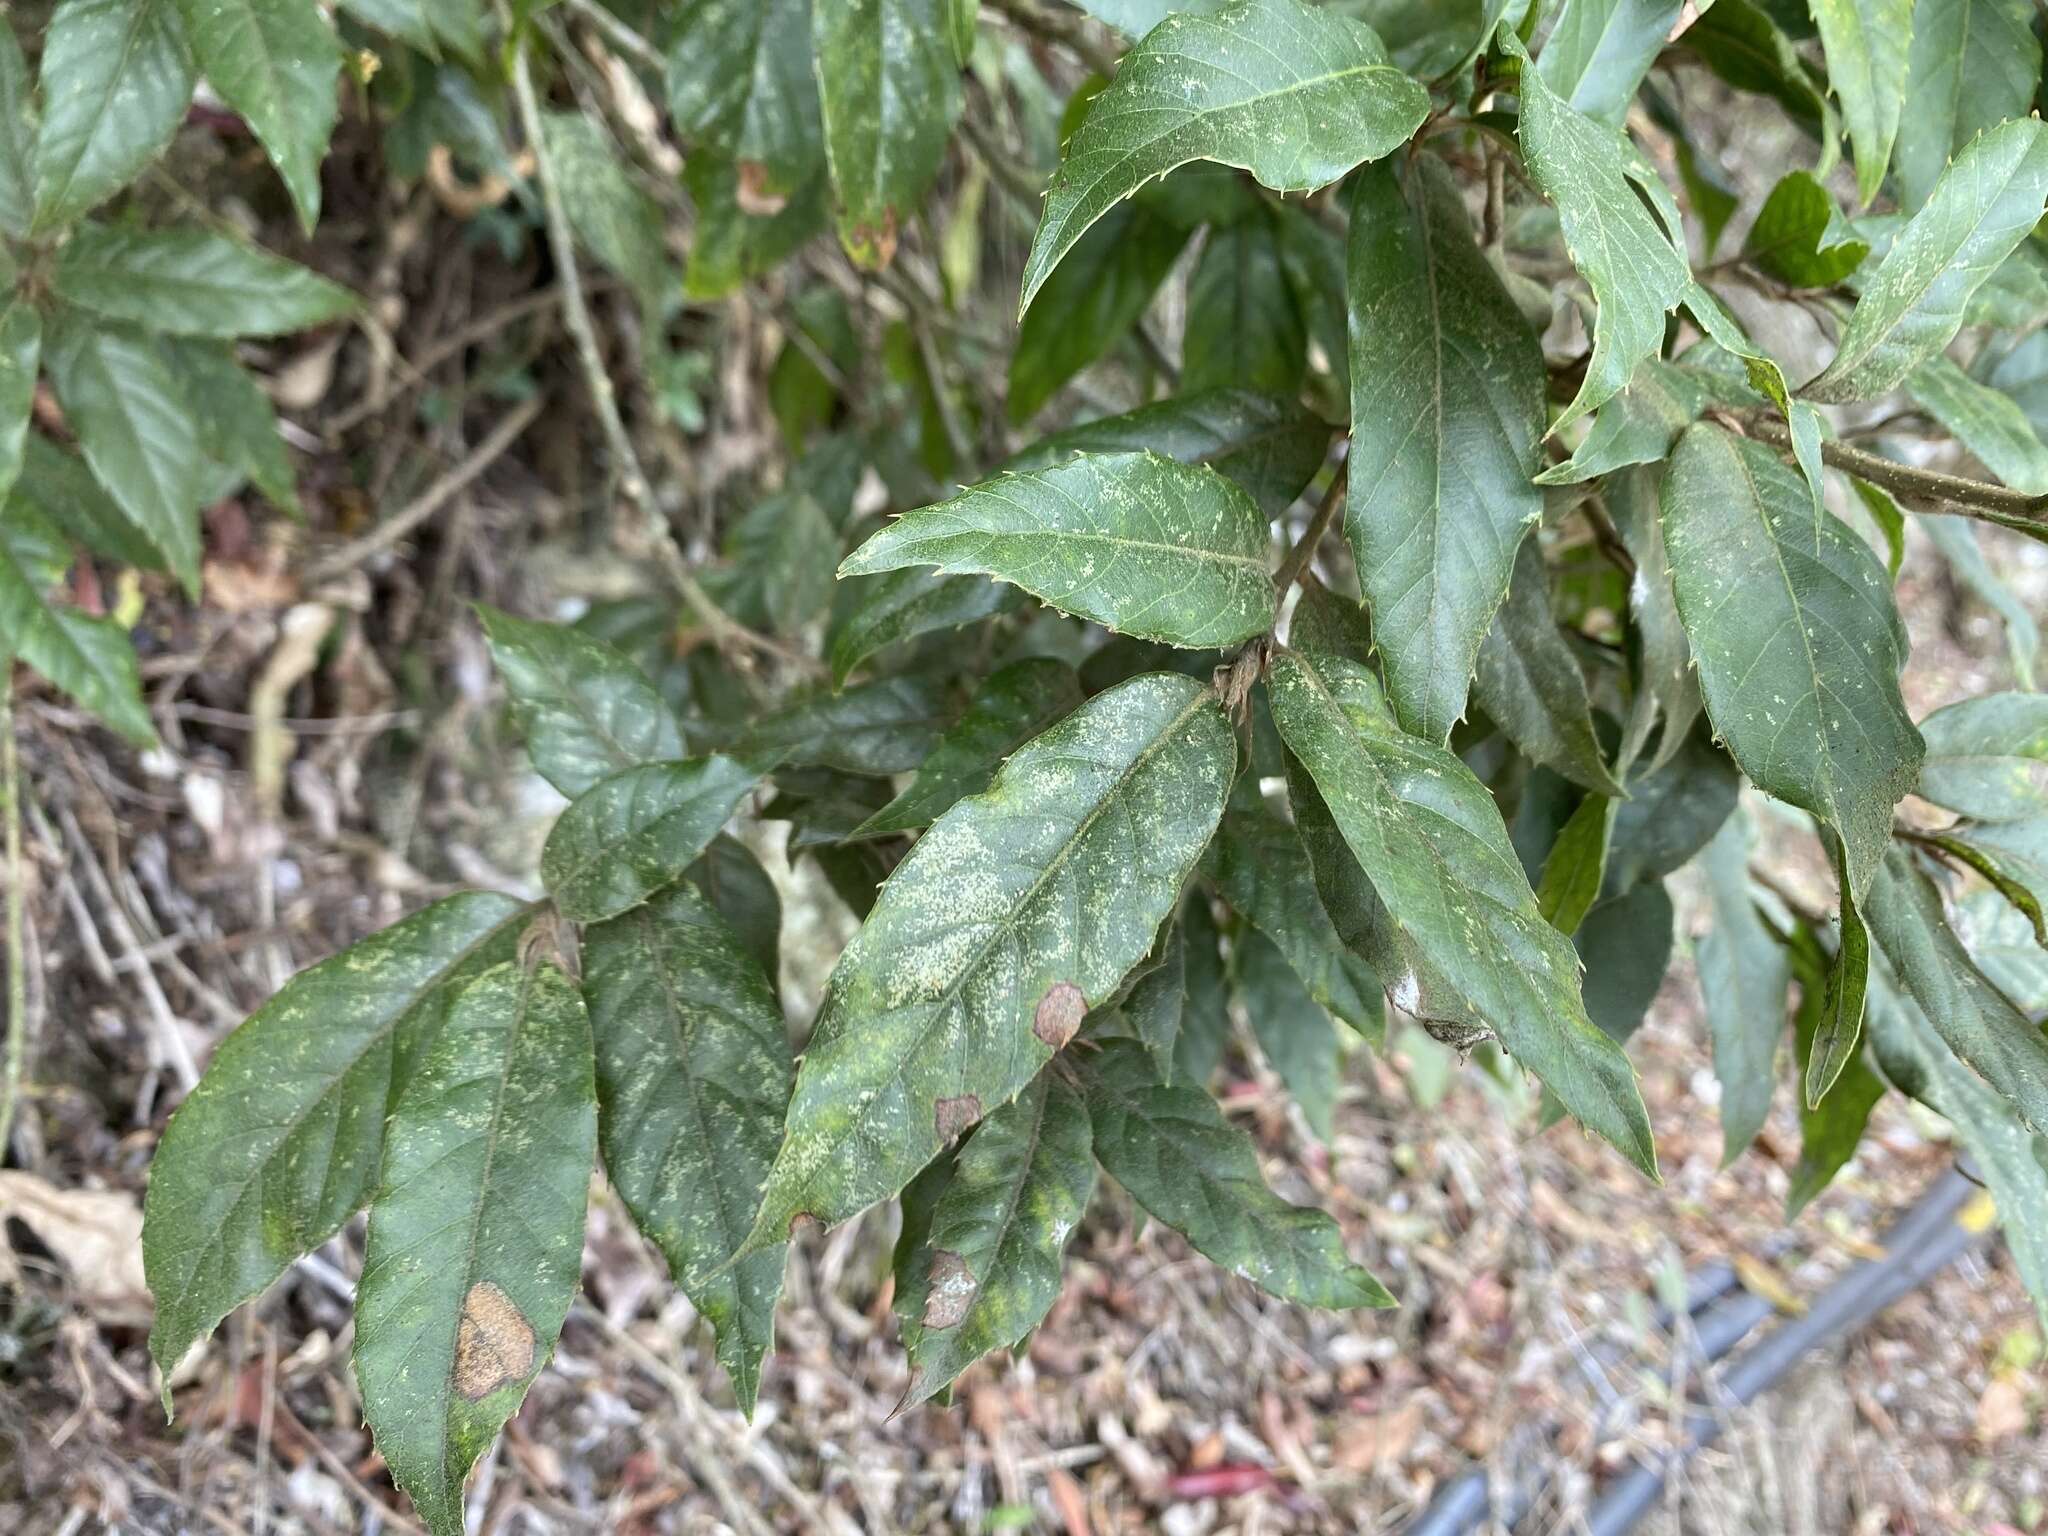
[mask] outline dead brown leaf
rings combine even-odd
[[[73,1294],[102,1321],[127,1325],[145,1323],[153,1313],[142,1266],[141,1238],[142,1212],[134,1197],[124,1191],[59,1188],[33,1174],[16,1170],[0,1170],[0,1280],[21,1285],[20,1261],[6,1243],[4,1222],[18,1219],[69,1273]]]

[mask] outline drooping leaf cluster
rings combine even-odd
[[[568,800],[540,861],[541,905],[456,896],[299,976],[230,1038],[166,1132],[150,1185],[146,1250],[166,1371],[230,1311],[367,1208],[356,1369],[383,1454],[437,1533],[459,1530],[461,1481],[542,1365],[571,1306],[592,1156],[707,1321],[741,1403],[760,1391],[791,1233],[901,1201],[895,1284],[914,1403],[1043,1320],[1099,1172],[1202,1253],[1276,1295],[1323,1307],[1393,1303],[1351,1252],[1375,1239],[1280,1195],[1210,1089],[1226,1059],[1262,1062],[1327,1139],[1354,1054],[1419,1029],[1537,1078],[1545,1100],[1655,1178],[1655,1136],[1625,1048],[1672,965],[1686,908],[1731,1159],[1789,1092],[1803,1132],[1795,1210],[1841,1169],[1888,1085],[1946,1116],[1998,1200],[2022,1277],[2048,1308],[2048,712],[2025,690],[1956,702],[1916,720],[1900,684],[1910,645],[1893,587],[1910,525],[1992,592],[1974,521],[2040,538],[2047,490],[2048,132],[2035,117],[2040,22],[2021,0],[1717,0],[1152,4],[937,0],[693,0],[614,15],[602,30],[669,113],[691,225],[679,273],[647,178],[596,119],[554,112],[538,128],[581,250],[630,290],[650,331],[764,276],[787,325],[768,383],[789,465],[729,526],[704,586],[727,628],[663,591],[548,625],[485,610],[482,624],[532,766]],[[48,603],[70,530],[110,558],[159,557],[189,581],[205,439],[165,424],[187,351],[232,379],[228,338],[341,314],[317,281],[213,235],[76,220],[162,146],[173,68],[121,83],[124,111],[158,100],[149,134],[68,123],[50,72],[86,66],[53,24],[16,236],[24,274],[1,328],[22,423],[40,355],[83,455],[29,434],[6,527],[32,606],[0,601],[1,633],[57,683],[123,720],[53,648],[91,623]],[[406,43],[395,139],[458,145],[479,169],[514,160],[493,109],[499,55],[559,39],[549,17],[353,0],[348,14]],[[251,124],[309,218],[325,127],[253,41],[305,24],[290,5],[261,5],[207,75]],[[860,918],[811,1019],[786,1019],[764,824]],[[1788,119],[1801,162],[1745,199],[1694,126],[1695,101]],[[202,28],[154,0],[66,0],[70,25],[123,26],[189,75]],[[1761,825],[1826,851],[1831,898],[1805,907],[1752,877]],[[39,517],[38,456],[102,498],[124,552]],[[1885,451],[1890,411],[1917,411],[1995,478],[1947,478]],[[1823,356],[1778,359],[1759,339],[1792,310],[1824,329]],[[2030,688],[2038,633],[2014,605],[2015,674]],[[1179,347],[1156,328],[1165,286],[1178,294]],[[849,257],[885,297],[856,310]]]

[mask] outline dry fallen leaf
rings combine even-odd
[[[18,1219],[64,1267],[70,1277],[72,1294],[102,1321],[126,1324],[146,1323],[152,1311],[142,1264],[141,1236],[142,1212],[134,1197],[126,1192],[60,1188],[31,1173],[0,1169],[0,1279],[19,1286],[22,1279],[19,1257],[7,1246],[4,1222]]]
[[[2028,1418],[2024,1396],[2018,1383],[2009,1378],[2001,1377],[1992,1381],[1980,1398],[1975,1415],[1975,1433],[1978,1440],[1987,1445],[2023,1432],[2026,1428]]]
[[[1388,1464],[1398,1463],[1412,1446],[1423,1424],[1423,1403],[1412,1398],[1393,1410],[1352,1421],[1337,1431],[1332,1448],[1333,1462],[1342,1469],[1355,1473],[1366,1473]]]

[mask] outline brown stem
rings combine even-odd
[[[1275,578],[1276,590],[1282,600],[1305,569],[1343,504],[1348,480],[1348,462],[1339,468],[1316,511],[1300,538],[1290,550]]]
[[[1988,482],[1908,466],[1837,440],[1821,443],[1822,462],[1897,494],[1929,505],[1923,510],[2008,523],[2016,520],[2048,527],[2048,495],[2032,494]],[[1789,427],[1774,413],[1753,409],[1729,414],[1748,436],[1787,451],[1793,446]]]

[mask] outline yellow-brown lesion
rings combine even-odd
[[[458,1325],[453,1373],[454,1386],[464,1398],[475,1402],[532,1374],[538,1345],[534,1330],[507,1294],[490,1280],[476,1282],[465,1295]]]

